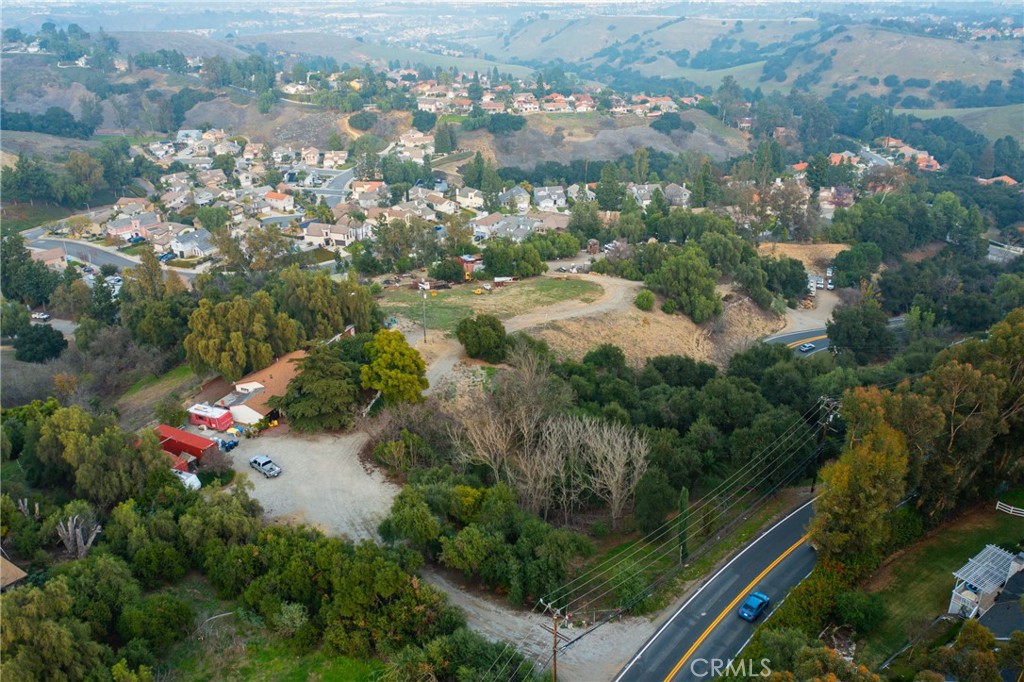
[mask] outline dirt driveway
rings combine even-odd
[[[241,441],[239,446],[231,453],[235,470],[248,473],[255,486],[253,495],[264,507],[267,519],[291,525],[305,524],[320,529],[327,535],[345,537],[357,542],[363,539],[377,539],[376,528],[386,515],[399,488],[387,481],[378,470],[366,470],[357,457],[367,437],[365,433],[304,435],[281,428],[268,431],[258,439]],[[266,454],[282,468],[281,476],[268,480],[248,466],[249,458],[257,454]]]

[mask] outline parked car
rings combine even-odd
[[[263,474],[267,478],[276,477],[281,474],[281,469],[268,457],[264,455],[256,455],[249,459],[251,467]]]
[[[770,598],[762,592],[753,592],[748,596],[746,600],[741,606],[738,613],[740,617],[748,621],[753,622],[767,609],[770,604]]]
[[[51,317],[48,313],[42,312],[36,312],[31,314],[31,318],[34,320],[47,321],[51,319]]]
[[[816,280],[816,285],[818,289],[823,289],[824,287],[824,278],[820,276],[818,276]]]
[[[815,344],[811,343],[805,343],[800,345],[798,351],[805,353],[813,350],[816,348]]]
[[[168,253],[161,254],[158,258],[158,260],[165,263],[170,261],[174,259],[175,255],[169,251]]]
[[[833,275],[833,269],[829,266],[826,270],[826,277],[831,278]]]
[[[827,280],[827,284],[826,288],[829,290],[833,290],[835,289],[835,285],[832,279]]]

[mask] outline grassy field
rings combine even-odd
[[[483,284],[471,284],[459,285],[451,289],[434,292],[426,300],[426,322],[428,330],[438,330],[451,333],[460,320],[478,313],[488,313],[504,319],[525,313],[535,308],[570,300],[592,301],[599,297],[603,290],[598,284],[584,280],[574,279],[533,278],[477,295],[473,292]],[[404,287],[385,291],[382,307],[386,316],[401,316],[418,323],[422,319],[424,300],[421,292]]]
[[[868,591],[881,594],[887,603],[887,617],[883,624],[858,650],[858,662],[874,668],[910,640],[925,632],[934,618],[946,612],[954,582],[952,574],[989,543],[1013,548],[1024,541],[1024,520],[996,511],[994,501],[940,529],[931,536],[913,546],[877,572],[867,586]],[[1024,507],[1024,489],[1000,497],[1004,502]]]
[[[109,140],[117,140],[123,138],[127,139],[130,145],[141,145],[160,140],[161,138],[155,135],[128,135],[104,134],[96,134],[90,139],[102,142]]]
[[[181,365],[160,376],[150,375],[140,380],[127,390],[123,397],[129,397],[145,389],[159,384],[184,381],[192,375],[192,369],[187,365]]]
[[[241,619],[234,615],[227,615],[208,622],[202,629],[201,637],[190,637],[174,646],[165,665],[175,673],[175,678],[206,682],[234,681],[301,682],[316,680],[323,682],[368,682],[376,678],[383,666],[378,661],[365,662],[315,651],[310,653],[297,653],[291,650],[260,624]],[[197,625],[213,616],[232,612],[237,608],[236,604],[218,599],[212,587],[199,575],[190,575],[167,591],[188,601],[197,612]]]
[[[965,126],[993,140],[1009,135],[1015,138],[1019,141],[1024,142],[1024,103],[999,107],[974,108],[954,109],[917,109],[897,110],[897,113],[907,113],[926,120],[949,116],[953,118]]]
[[[51,222],[63,219],[71,215],[73,210],[60,206],[48,204],[5,204],[2,209],[2,228],[4,234],[19,232]]]

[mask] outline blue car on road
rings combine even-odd
[[[751,622],[755,621],[768,607],[770,603],[770,598],[762,592],[753,592],[747,598],[740,608],[738,613],[741,618]]]

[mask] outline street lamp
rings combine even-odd
[[[422,322],[423,328],[423,339],[425,343],[427,341],[426,320],[426,302],[428,294],[425,290],[422,294],[423,302]]]

